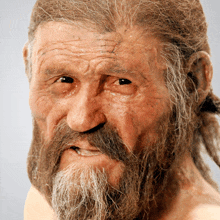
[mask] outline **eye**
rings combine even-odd
[[[104,89],[116,93],[124,95],[131,95],[135,93],[137,88],[135,84],[130,80],[125,78],[121,78],[113,76],[108,76],[108,78],[106,80]]]
[[[122,79],[124,78],[120,79],[119,80],[119,85],[127,85],[132,83],[130,80],[126,79]]]
[[[55,82],[51,85],[50,89],[53,94],[56,95],[62,95],[67,94],[72,91],[76,88],[76,79],[68,76],[58,76]]]
[[[57,82],[68,83],[73,83],[74,81],[74,79],[70,77],[64,76],[60,77],[57,81]]]

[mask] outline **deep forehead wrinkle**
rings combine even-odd
[[[34,54],[38,53],[37,57],[39,66],[43,66],[45,64],[48,69],[50,64],[50,66],[55,65],[57,70],[63,67],[68,70],[72,69],[74,73],[77,73],[80,66],[80,61],[74,65],[70,64],[70,68],[60,63],[63,62],[71,63],[76,60],[81,59],[90,63],[89,71],[83,71],[83,73],[99,73],[103,74],[105,72],[120,74],[127,74],[135,76],[140,75],[145,78],[146,70],[150,66],[154,68],[158,66],[157,58],[157,40],[150,35],[146,42],[146,37],[141,29],[128,29],[124,28],[115,32],[101,34],[97,32],[89,32],[83,29],[72,29],[72,26],[63,24],[62,28],[58,29],[60,24],[54,23],[51,26],[47,24],[42,27],[42,31],[38,31],[37,36],[38,46]],[[147,56],[140,56],[140,59],[134,59],[141,54],[145,55]],[[47,38],[44,37],[46,32]],[[83,67],[83,70],[88,69]],[[134,63],[133,60],[137,60]],[[59,68],[59,62],[61,66]]]
[[[49,22],[39,27],[35,36],[41,47],[47,49],[45,48],[50,47],[56,44],[61,44],[61,43],[65,46],[71,46],[86,47],[90,46],[97,47],[106,47],[104,46],[110,47],[114,47],[122,40],[122,36],[120,33],[114,32],[109,33],[101,34],[95,31],[89,31],[85,29],[79,29],[75,26],[64,23],[54,22]],[[46,39],[41,33],[41,29],[46,29],[48,37]],[[55,24],[56,30],[55,32],[53,27]],[[114,48],[111,49],[114,50]]]
[[[61,50],[65,50],[71,53],[72,54],[76,54],[78,53],[79,55],[85,53],[92,53],[99,52],[104,53],[102,52],[113,53],[115,49],[119,42],[116,42],[112,40],[103,40],[99,39],[101,40],[97,40],[97,42],[92,42],[92,48],[91,46],[91,42],[82,42],[81,40],[77,41],[78,40],[72,41],[64,41],[50,42],[47,44],[39,48],[38,52],[37,50],[37,55],[40,56],[44,56],[48,52],[56,51]],[[74,43],[77,42],[76,44]]]
[[[38,28],[36,35],[36,37],[39,44],[37,55],[40,56],[45,55],[48,51],[63,50],[64,48],[69,50],[72,54],[81,56],[87,53],[93,53],[97,52],[102,53],[114,53],[117,49],[126,47],[124,44],[128,43],[131,47],[136,46],[142,46],[144,51],[151,45],[145,45],[143,48],[142,42],[141,38],[145,38],[140,28],[131,30],[124,28],[116,32],[113,32],[101,34],[95,31],[88,32],[88,30],[84,29],[80,29],[71,25],[63,23],[55,22],[50,22]],[[42,33],[41,29],[46,29],[48,37],[46,39]],[[55,48],[59,46],[61,48]]]

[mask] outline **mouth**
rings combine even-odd
[[[80,142],[70,144],[63,152],[60,159],[58,172],[64,170],[72,164],[74,164],[77,170],[78,168],[81,169],[81,168],[86,169],[90,167],[103,171],[104,169],[108,176],[108,181],[110,185],[117,185],[122,174],[124,168],[124,164],[121,162],[116,160],[112,160],[111,158],[101,151],[96,147],[92,146],[86,142],[82,141],[78,141]]]
[[[70,149],[74,151],[79,155],[81,156],[88,157],[97,156],[102,154],[102,152],[96,149],[86,149],[75,146],[71,146]]]

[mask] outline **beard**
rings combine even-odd
[[[48,143],[45,141],[36,122],[34,128],[34,136],[28,158],[28,172],[31,182],[45,197],[54,210],[59,220],[88,219],[92,220],[117,219],[124,219],[128,220],[137,219],[156,219],[166,210],[178,191],[178,181],[175,177],[175,169],[179,165],[186,148],[177,147],[176,138],[177,135],[173,118],[165,115],[157,122],[157,135],[153,138],[145,138],[145,144],[142,150],[135,150],[133,153],[126,153],[125,145],[113,127],[108,124],[102,125],[95,130],[89,133],[80,133],[72,131],[63,120],[57,127],[53,140]],[[62,154],[65,150],[68,143],[79,138],[86,138],[91,145],[97,147],[100,151],[108,156],[113,160],[120,161],[124,166],[124,170],[119,182],[118,186],[113,186],[108,183],[108,174],[103,170],[91,167],[77,167],[73,164],[66,168],[65,170],[59,171],[59,165]],[[143,142],[141,135],[136,144],[136,148]],[[156,213],[156,218],[153,214]]]
[[[106,199],[109,197],[109,193],[105,193],[108,191],[108,186],[107,177],[105,173],[99,170],[95,170],[89,167],[86,169],[81,169],[73,164],[71,164],[68,168],[58,173],[57,174],[53,181],[52,206],[56,213],[57,219],[95,219],[97,220],[106,219],[107,207],[106,205],[107,203]]]

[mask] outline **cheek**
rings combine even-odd
[[[49,130],[51,130],[49,124],[51,124],[51,122],[48,123],[48,118],[51,117],[51,114],[56,105],[52,98],[44,91],[34,88],[30,88],[29,101],[29,103],[33,118],[35,119],[39,126],[41,130],[45,137],[49,137],[51,136]],[[56,117],[56,113],[54,117],[53,115],[53,118]]]
[[[137,145],[137,142],[141,136],[145,136],[152,141],[157,135],[158,137],[157,130],[158,122],[165,113],[166,115],[166,110],[168,113],[168,105],[165,99],[148,98],[144,97],[138,97],[132,101],[121,103],[123,102],[113,102],[107,105],[108,107],[106,111],[108,112],[107,116],[109,123],[116,127],[119,135],[127,146],[129,151],[133,151],[134,146]],[[142,144],[138,143],[138,146]]]
[[[30,108],[32,112],[33,117],[37,119],[44,120],[45,120],[51,109],[53,105],[50,99],[45,95],[33,92],[31,92],[30,95],[29,102]]]
[[[128,149],[128,151],[132,151],[132,149],[136,142],[138,134],[138,126],[136,126],[135,121],[134,115],[132,107],[128,103],[114,102],[110,101],[112,102],[108,102],[108,104],[104,105],[103,111],[107,119],[107,122],[117,129],[117,131],[119,135],[125,144]]]

